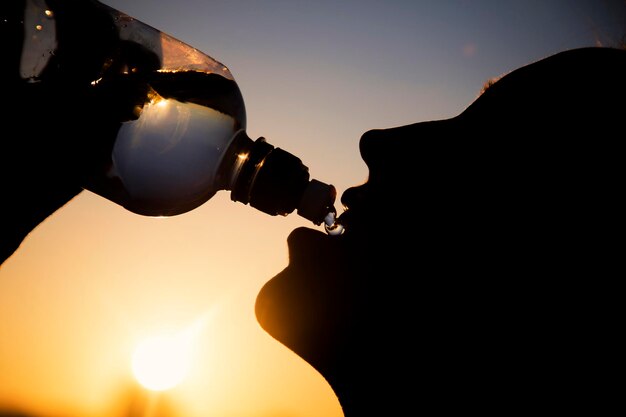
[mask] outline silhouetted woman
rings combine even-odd
[[[602,373],[618,363],[616,321],[618,304],[608,287],[623,274],[620,225],[624,212],[624,150],[626,115],[626,51],[606,48],[587,48],[565,51],[510,72],[495,82],[457,117],[365,133],[360,142],[360,152],[370,171],[366,182],[343,193],[345,233],[337,238],[306,228],[298,228],[288,237],[289,265],[263,287],[257,299],[256,314],[262,328],[317,369],[334,389],[346,417],[373,415],[505,415],[571,411],[598,413],[618,391]]]

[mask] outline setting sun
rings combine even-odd
[[[173,388],[182,382],[189,370],[191,360],[191,349],[189,337],[184,334],[176,334],[153,337],[145,340],[137,346],[132,358],[132,370],[135,377],[140,384],[149,390],[158,391],[163,391]]]

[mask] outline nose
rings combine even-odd
[[[368,181],[363,184],[346,189],[341,197],[341,202],[346,210],[360,210],[365,207],[369,190],[371,186],[372,176],[372,171],[376,170],[376,166],[382,158],[380,154],[384,149],[383,143],[386,135],[385,131],[377,129],[366,131],[361,137],[359,145],[361,157],[368,167],[369,171],[369,176]]]
[[[388,132],[378,129],[373,130],[369,130],[362,135],[359,143],[359,147],[362,158],[367,165],[371,169],[376,160],[380,160],[382,155],[380,153],[385,151],[385,147],[383,143],[385,140],[389,141],[389,136]]]

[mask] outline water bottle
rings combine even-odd
[[[222,190],[230,191],[231,200],[247,204],[269,215],[287,215],[294,212],[318,225],[323,223],[329,232],[336,230],[334,202],[337,192],[332,185],[310,178],[308,169],[298,157],[267,142],[264,138],[252,139],[246,134],[246,113],[241,91],[228,68],[208,55],[122,12],[94,0],[22,0],[15,2],[16,14],[22,13],[23,37],[19,67],[19,78],[25,91],[35,91],[38,97],[56,97],[54,103],[50,100],[47,112],[70,120],[77,147],[83,148],[86,154],[79,157],[90,162],[88,167],[81,167],[83,187],[140,215],[153,216],[174,216],[193,210]]]

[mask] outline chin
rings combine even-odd
[[[312,364],[320,360],[317,354],[324,356],[336,346],[335,341],[345,327],[345,317],[349,317],[354,304],[350,300],[353,290],[347,274],[342,274],[344,257],[341,248],[342,236],[330,236],[316,230],[305,228],[297,228],[288,237],[289,255],[289,265],[265,284],[257,296],[255,307],[256,316],[261,327],[273,337],[297,353]]]

